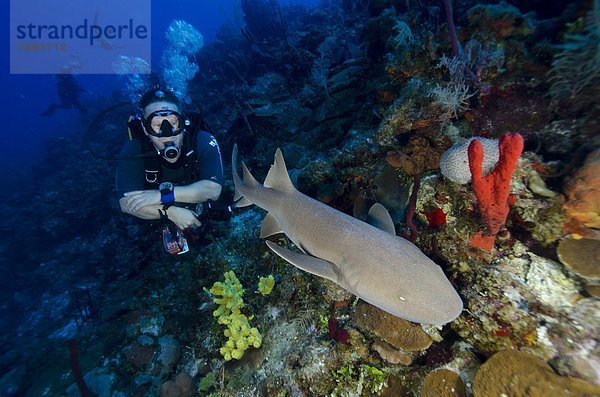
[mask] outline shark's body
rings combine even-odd
[[[243,164],[244,178],[243,182],[236,171],[237,147],[233,151],[233,177],[239,206],[255,204],[268,211],[261,229],[261,238],[284,232],[304,253],[294,252],[267,240],[267,245],[282,258],[303,270],[331,280],[355,295],[395,316],[419,323],[443,324],[453,320],[462,312],[462,301],[440,268],[409,241],[395,235],[393,223],[385,208],[378,204],[374,205],[369,213],[370,221],[376,227],[340,212],[299,192],[291,183],[280,149],[276,151],[275,160],[263,185],[257,182]]]

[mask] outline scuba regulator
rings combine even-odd
[[[160,155],[161,155],[167,159],[174,159],[178,157],[180,153],[180,150],[173,141],[167,141],[163,149],[159,151]],[[169,137],[179,135],[174,133],[173,127],[167,119],[164,119],[161,124],[160,129],[161,136],[165,137]],[[179,129],[179,133],[183,132],[183,130]]]

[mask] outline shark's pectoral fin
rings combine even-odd
[[[382,205],[376,202],[369,210],[367,218],[367,222],[373,226],[387,232],[392,235],[396,235],[395,227],[393,221],[386,208]]]
[[[300,269],[335,282],[339,279],[335,264],[325,260],[312,256],[291,251],[276,244],[270,241],[266,241],[266,243],[270,249],[282,258]]]
[[[260,236],[261,238],[265,238],[276,234],[283,233],[283,231],[280,226],[276,218],[272,214],[268,213],[263,220],[261,227]]]

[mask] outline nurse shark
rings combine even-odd
[[[242,162],[243,180],[239,176],[237,169],[238,145],[233,148],[232,161],[236,206],[241,207],[255,204],[268,212],[261,225],[261,237],[265,238],[282,232],[303,252],[295,252],[270,241],[265,242],[269,248],[286,261],[305,271],[330,280],[369,303],[393,315],[413,322],[438,325],[448,323],[460,315],[463,307],[461,299],[441,269],[412,243],[396,235],[393,222],[385,208],[379,203],[370,208],[368,216],[369,223],[361,221],[309,197],[296,189],[290,179],[281,150],[277,149],[274,161],[262,186]]]

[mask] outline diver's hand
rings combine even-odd
[[[172,206],[168,208],[167,213],[168,218],[178,227],[183,230],[188,228],[192,228],[201,226],[201,222],[197,218],[197,214],[194,212],[185,208]]]
[[[151,205],[160,204],[161,200],[161,195],[159,190],[142,190],[138,191],[133,191],[124,193],[125,201],[125,207],[129,213],[136,213],[142,208]]]

